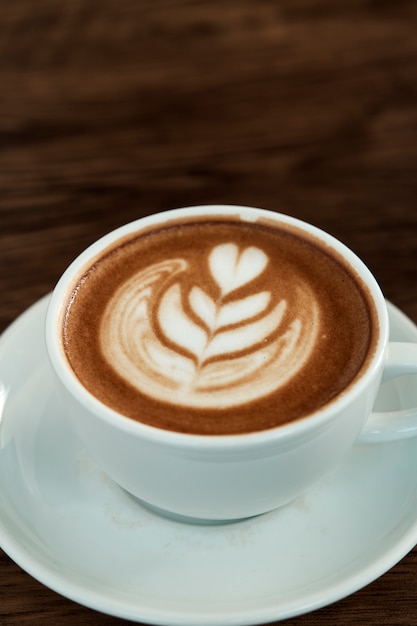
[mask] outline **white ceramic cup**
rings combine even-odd
[[[230,206],[198,206],[158,213],[123,226],[93,244],[73,262],[60,279],[51,297],[46,318],[46,341],[49,357],[63,396],[64,405],[69,419],[82,442],[101,467],[116,483],[153,508],[195,520],[233,520],[261,514],[283,505],[297,497],[336,466],[356,441],[381,442],[417,435],[417,410],[370,415],[382,378],[386,379],[417,372],[417,343],[389,343],[388,315],[385,301],[377,282],[362,261],[344,245],[325,232],[288,216],[255,208]],[[280,223],[289,224],[315,237],[344,257],[366,284],[374,301],[378,317],[379,333],[376,350],[365,371],[352,386],[338,398],[309,416],[276,428],[247,434],[208,436],[167,431],[126,418],[103,404],[83,387],[67,362],[62,344],[62,315],[77,276],[99,255],[117,240],[151,226],[157,229],[183,216],[233,215],[251,223],[264,218]]]

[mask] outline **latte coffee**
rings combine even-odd
[[[192,434],[215,435],[246,433],[273,428],[310,415],[344,392],[361,373],[372,353],[377,340],[377,316],[366,287],[344,260],[317,239],[292,226],[275,223],[247,223],[229,216],[208,218],[191,218],[148,229],[121,239],[106,250],[79,276],[66,305],[62,329],[66,358],[79,380],[99,400],[127,417],[159,428]]]

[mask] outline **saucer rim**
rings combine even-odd
[[[378,578],[394,566],[412,550],[417,541],[417,518],[413,524],[409,524],[398,540],[387,550],[369,562],[367,566],[328,587],[326,594],[320,595],[317,590],[306,596],[310,601],[307,607],[304,601],[296,608],[290,603],[286,612],[282,612],[279,601],[264,608],[253,608],[249,613],[244,610],[240,613],[235,608],[228,614],[224,610],[217,613],[211,613],[207,621],[201,614],[195,615],[190,614],[184,615],[181,611],[176,615],[147,607],[141,611],[140,605],[135,607],[136,611],[126,610],[117,599],[103,602],[103,594],[93,590],[86,590],[75,575],[72,580],[61,570],[54,572],[50,562],[43,563],[26,549],[21,547],[16,538],[17,533],[8,533],[5,525],[0,518],[0,547],[25,571],[34,578],[54,591],[80,604],[103,613],[133,621],[140,620],[150,624],[167,624],[174,626],[197,623],[201,626],[220,624],[224,626],[257,624],[275,620],[279,621],[305,614],[331,604],[357,591]],[[25,310],[3,333],[0,338],[0,352],[7,348],[7,339],[13,339],[14,334],[26,320],[29,324],[35,312],[42,316],[42,308],[47,306],[49,293]],[[407,333],[413,333],[417,342],[417,326],[398,307],[387,301],[390,318],[393,314],[398,318],[400,327]]]

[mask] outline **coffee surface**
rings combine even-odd
[[[336,256],[316,241],[289,229],[234,221],[210,221],[176,224],[124,240],[104,253],[80,278],[69,299],[63,326],[63,343],[69,363],[85,387],[101,401],[130,418],[165,429],[207,435],[241,433],[271,428],[304,417],[329,402],[348,386],[361,370],[372,348],[376,329],[366,289]]]

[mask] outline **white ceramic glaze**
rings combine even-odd
[[[407,358],[403,355],[404,347],[398,346],[388,353],[388,319],[385,301],[377,283],[363,263],[341,243],[318,229],[287,216],[246,207],[211,206],[182,209],[157,214],[127,225],[101,239],[77,258],[64,274],[54,291],[49,306],[45,325],[47,349],[64,401],[65,409],[73,428],[102,469],[115,481],[129,492],[154,507],[189,518],[211,520],[233,520],[261,514],[286,504],[300,495],[341,462],[355,441],[371,411],[385,367],[385,374],[417,372],[417,346],[409,344]],[[308,417],[275,429],[242,435],[202,436],[176,433],[148,426],[121,416],[101,403],[82,386],[68,365],[61,346],[61,318],[75,277],[111,244],[130,233],[136,233],[152,225],[169,225],[182,216],[190,217],[191,212],[197,216],[235,215],[250,223],[262,218],[292,225],[311,234],[341,254],[365,282],[374,300],[378,312],[380,333],[378,344],[366,370],[339,398]],[[413,432],[409,426],[401,435],[417,434],[417,415],[413,412]],[[374,425],[370,438],[380,438]],[[390,428],[395,423],[390,416]]]
[[[168,626],[245,626],[289,618],[322,607],[360,589],[390,569],[417,543],[417,438],[383,445],[355,445],[336,469],[292,504],[262,516],[224,525],[192,525],[166,519],[145,508],[107,478],[69,427],[54,385],[45,350],[42,332],[48,299],[43,299],[17,320],[0,339],[1,412],[0,417],[0,546],[26,571],[47,586],[80,604],[124,619]],[[417,404],[417,375],[382,384],[375,407],[378,411],[405,410]],[[397,309],[389,304],[391,338],[396,341],[417,341],[417,328]]]

